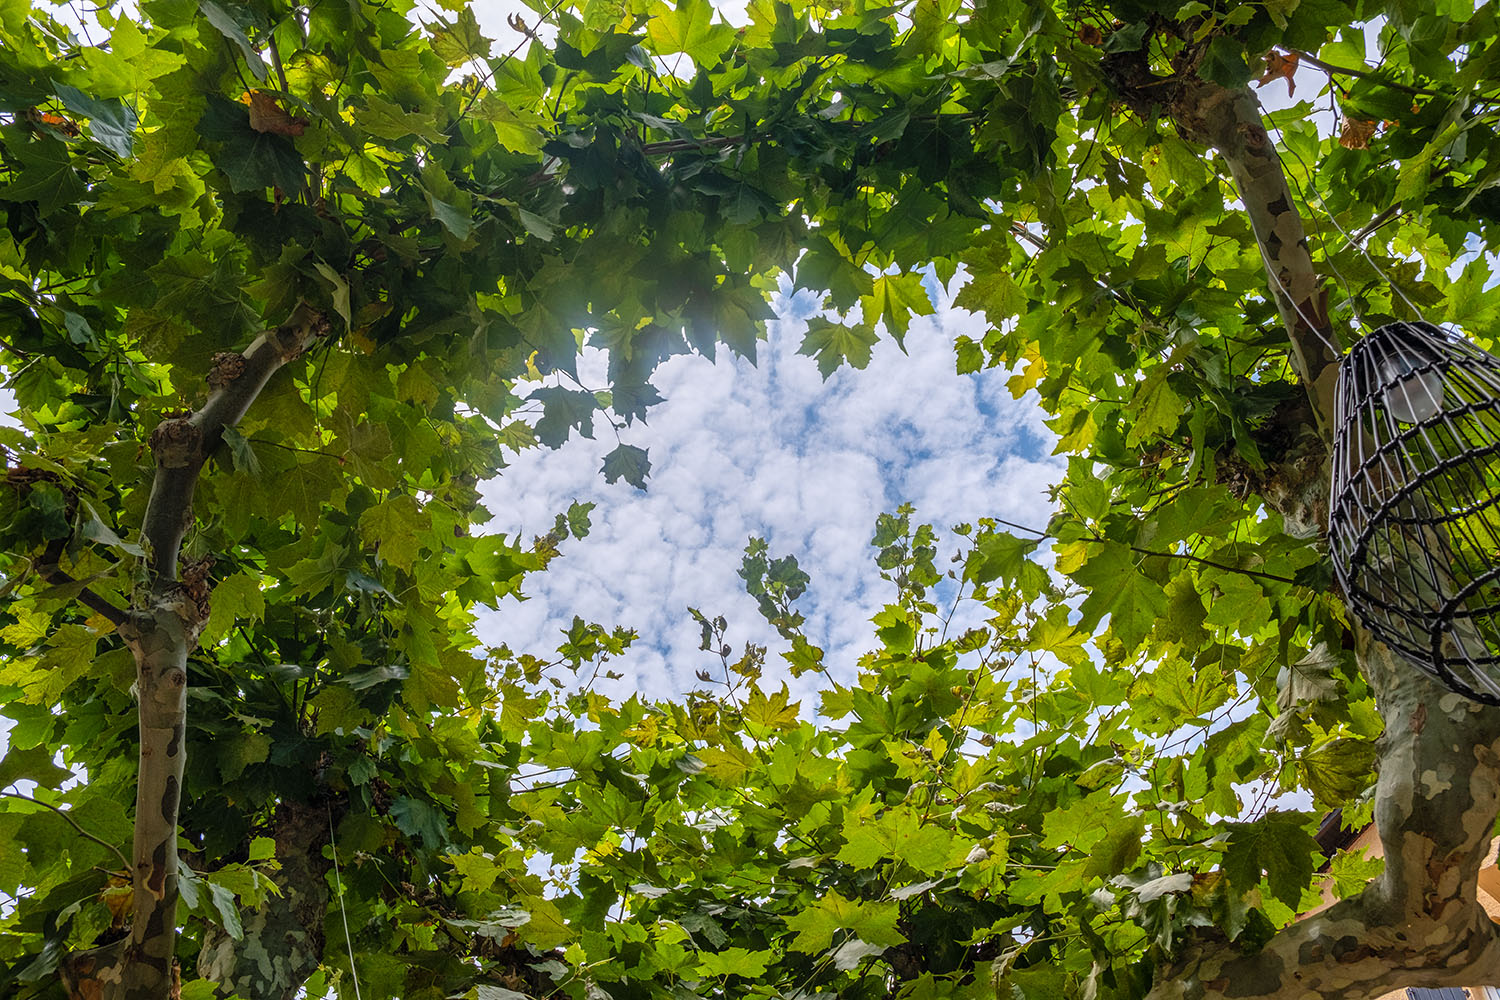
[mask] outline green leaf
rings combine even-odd
[[[507,149],[517,153],[532,155],[540,153],[546,137],[543,131],[545,121],[540,115],[515,110],[495,93],[487,93],[475,106],[471,113],[477,118],[491,123],[500,144]]]
[[[1344,737],[1328,741],[1303,754],[1299,760],[1307,785],[1320,806],[1331,809],[1347,804],[1367,788],[1374,780],[1375,745],[1370,741]]]
[[[209,96],[206,109],[197,127],[200,136],[219,147],[212,160],[230,182],[230,189],[238,193],[263,190],[269,186],[288,193],[300,193],[306,185],[305,164],[288,138],[274,133],[258,131],[251,127],[247,107],[216,96]]]
[[[899,945],[907,939],[898,929],[899,907],[895,900],[869,901],[847,898],[834,889],[818,899],[814,904],[786,919],[787,928],[798,933],[789,946],[792,950],[813,954],[826,950],[831,945],[836,931],[850,930],[866,941],[886,947]]]
[[[238,47],[248,67],[259,82],[264,83],[267,78],[267,67],[245,33],[244,29],[227,11],[212,0],[199,0],[199,8],[207,20],[227,39]]]
[[[359,517],[359,535],[366,544],[375,546],[381,559],[404,570],[410,570],[417,560],[421,547],[419,533],[425,531],[429,525],[414,497],[397,494],[384,502],[368,509]]]
[[[1225,87],[1232,88],[1244,87],[1250,80],[1252,75],[1245,57],[1243,46],[1232,35],[1216,34],[1209,43],[1202,65],[1202,73],[1208,79]]]
[[[718,63],[721,54],[733,36],[733,30],[726,25],[712,23],[714,8],[705,0],[680,0],[675,9],[658,0],[650,8],[650,19],[647,24],[647,35],[658,55],[668,55],[683,51],[700,66],[710,68]]]
[[[879,322],[885,324],[887,330],[899,344],[903,344],[912,317],[932,314],[934,308],[919,274],[905,273],[878,276],[874,281],[871,291],[860,299],[865,327]],[[863,364],[855,363],[855,367],[862,368]]]
[[[816,358],[820,374],[826,380],[845,362],[861,370],[869,364],[873,346],[879,337],[869,325],[864,324],[854,327],[834,323],[820,317],[814,317],[808,321],[808,329],[798,353]]]
[[[324,261],[314,259],[313,265],[320,275],[331,286],[331,300],[336,313],[344,320],[346,330],[350,327],[352,320],[350,301],[350,286],[347,280]]]
[[[376,94],[366,94],[363,99],[364,105],[354,110],[355,122],[375,137],[393,142],[412,135],[430,143],[442,144],[447,139],[438,127],[434,114],[406,110],[396,103]]]
[[[863,868],[874,868],[882,859],[891,858],[902,861],[923,873],[935,873],[946,869],[952,859],[953,847],[951,834],[939,826],[923,823],[919,816],[907,807],[900,807],[888,811],[875,821],[861,821],[853,827],[846,826],[844,832],[846,842],[837,855],[839,860]]]
[[[481,34],[473,9],[466,5],[459,10],[455,21],[451,23],[439,18],[436,27],[429,27],[432,37],[433,51],[450,67],[459,66],[477,59],[482,59],[488,56],[493,42]]]
[[[590,514],[597,506],[594,502],[582,502],[574,501],[570,505],[566,515],[567,526],[572,537],[576,539],[582,539],[587,537],[591,529]]]
[[[1296,907],[1321,855],[1317,841],[1305,830],[1309,819],[1305,813],[1277,810],[1252,823],[1229,823],[1230,834],[1222,866],[1232,885],[1244,893],[1264,882],[1274,897],[1289,907]]]
[[[473,231],[473,224],[469,210],[461,204],[455,204],[444,200],[429,190],[427,193],[432,216],[457,239],[466,240]]]
[[[395,798],[390,807],[390,816],[400,830],[410,837],[419,838],[424,846],[431,850],[438,850],[448,843],[447,825],[442,814],[425,802],[414,798],[404,796]]]
[[[9,144],[6,151],[22,166],[11,182],[0,188],[0,200],[20,202],[33,201],[37,203],[39,214],[45,217],[80,199],[87,190],[84,182],[73,165],[66,145],[55,139],[40,137],[32,140]]]
[[[7,789],[18,781],[32,781],[46,788],[58,788],[64,782],[74,777],[73,772],[54,763],[52,751],[43,745],[28,748],[10,747],[0,762],[0,790]]]
[[[1109,629],[1129,647],[1137,646],[1168,607],[1165,592],[1159,584],[1144,575],[1135,562],[1135,556],[1128,547],[1117,542],[1107,541],[1089,547],[1087,562],[1070,574],[1088,593],[1080,608],[1083,628],[1093,628],[1106,615],[1110,616]]]
[[[574,428],[585,438],[592,438],[593,417],[599,406],[593,394],[582,390],[571,390],[559,387],[549,387],[534,390],[529,397],[543,405],[543,415],[535,425],[535,433],[541,443],[551,448],[559,448],[566,440]]]
[[[1183,401],[1167,383],[1166,377],[1171,369],[1165,363],[1152,369],[1150,375],[1139,384],[1131,408],[1134,418],[1126,437],[1125,444],[1128,449],[1134,449],[1159,434],[1174,432],[1185,409]]]
[[[1329,864],[1329,874],[1333,877],[1335,898],[1344,899],[1361,894],[1385,870],[1385,859],[1381,857],[1365,858],[1366,849],[1362,847],[1359,851],[1341,850],[1334,855]]]
[[[249,765],[262,763],[267,760],[271,747],[270,737],[258,732],[241,732],[232,736],[219,738],[215,743],[218,770],[221,777],[226,781],[231,781],[241,776]]]
[[[964,579],[972,583],[986,584],[998,579],[1009,585],[1019,585],[1024,593],[1034,594],[1047,584],[1047,572],[1028,558],[1040,543],[1038,539],[1020,539],[1002,531],[984,531],[977,539],[964,564]]]
[[[55,84],[55,93],[67,109],[90,119],[90,134],[94,140],[121,158],[128,158],[132,156],[134,135],[138,122],[136,111],[118,100],[97,100],[66,84]]]
[[[784,683],[780,689],[767,696],[759,686],[752,688],[743,710],[744,721],[756,729],[763,731],[783,730],[796,728],[799,703],[791,702],[788,687]]]
[[[1166,895],[1184,893],[1191,890],[1193,883],[1193,876],[1189,873],[1178,873],[1152,879],[1134,888],[1133,894],[1142,903],[1150,903]]]
[[[82,529],[83,536],[89,540],[139,558],[145,554],[141,546],[124,541],[112,528],[105,524],[93,506],[86,501],[79,501],[79,507],[86,516]]]
[[[646,482],[651,466],[646,450],[631,445],[621,444],[604,459],[602,470],[607,483],[613,483],[623,477],[627,483],[642,491],[646,490]]]
[[[237,624],[249,625],[264,618],[266,609],[265,596],[258,577],[248,572],[242,572],[226,577],[217,584],[211,596],[209,618],[203,629],[201,640],[205,645],[211,646],[224,637]]]
[[[705,976],[719,976],[736,975],[747,978],[757,977],[764,974],[774,956],[774,952],[767,950],[752,951],[741,947],[735,946],[716,953],[711,952],[702,954],[699,963],[699,972]]]
[[[230,453],[233,466],[236,470],[252,478],[258,478],[261,473],[261,467],[251,442],[235,427],[225,427],[222,434],[224,442]]]

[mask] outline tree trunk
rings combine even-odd
[[[329,842],[332,817],[327,805],[316,801],[303,803],[280,803],[269,832],[276,842],[276,856],[281,866],[277,881],[281,891],[243,918],[243,937],[237,941],[221,928],[212,927],[205,933],[198,960],[198,975],[218,983],[229,993],[258,1000],[295,1000],[305,981],[321,963],[325,941],[324,925],[329,899],[326,877],[332,863],[321,852]]]
[[[140,733],[139,765],[132,854],[132,917],[128,936],[108,945],[71,955],[62,965],[62,980],[74,1000],[169,1000],[179,994],[176,965],[178,881],[177,824],[185,759],[187,661],[209,612],[209,559],[178,566],[182,542],[193,522],[192,503],[199,475],[225,428],[238,422],[275,372],[302,352],[329,328],[322,315],[301,306],[286,324],[262,334],[241,354],[220,354],[208,379],[212,390],[203,407],[190,415],[169,417],[159,422],[150,439],[156,470],[142,528],[151,583],[148,606],[109,615],[136,660]],[[85,590],[84,600],[99,611],[100,598]]]
[[[1366,1000],[1400,986],[1467,986],[1500,981],[1500,934],[1477,900],[1477,877],[1500,807],[1500,711],[1456,695],[1405,663],[1356,625],[1356,654],[1388,728],[1377,744],[1376,827],[1386,855],[1386,871],[1362,893],[1284,928],[1262,948],[1249,953],[1216,934],[1187,947],[1172,966],[1160,969],[1151,1000],[1213,1000],[1217,998],[1319,998],[1323,1000]],[[1291,488],[1265,491],[1266,500],[1287,517],[1289,530],[1323,533],[1328,511],[1327,445],[1332,422],[1337,366],[1318,276],[1279,159],[1262,124],[1254,94],[1185,77],[1167,98],[1168,110],[1185,138],[1214,148],[1223,156],[1253,225],[1277,304],[1292,342],[1292,363],[1307,392],[1322,449],[1305,449],[1286,472]]]

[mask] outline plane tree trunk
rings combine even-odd
[[[181,561],[182,542],[193,522],[193,497],[202,468],[228,428],[240,420],[277,370],[304,351],[328,329],[325,318],[303,306],[283,325],[262,334],[243,352],[217,355],[208,379],[212,392],[197,411],[163,418],[149,438],[156,469],[142,529],[148,564],[150,588],[135,608],[116,609],[85,589],[80,599],[111,620],[136,661],[140,731],[139,762],[131,866],[132,909],[128,937],[68,957],[60,971],[69,995],[77,1000],[167,1000],[179,991],[176,966],[178,882],[177,827],[185,753],[187,662],[209,613],[211,560]],[[67,582],[54,566],[49,574],[54,581]]]
[[[1218,998],[1365,1000],[1401,986],[1466,986],[1500,981],[1500,934],[1477,898],[1477,878],[1500,808],[1500,710],[1463,698],[1407,665],[1356,625],[1356,656],[1387,726],[1377,745],[1376,827],[1386,858],[1385,871],[1360,894],[1290,924],[1259,949],[1245,949],[1212,930],[1193,938],[1174,963],[1159,969],[1150,1000],[1214,1000]],[[1288,529],[1309,536],[1323,533],[1327,524],[1330,432],[1338,366],[1319,276],[1277,152],[1264,127],[1255,96],[1246,88],[1229,88],[1185,74],[1170,88],[1135,89],[1131,65],[1123,60],[1114,66],[1114,81],[1126,103],[1164,107],[1184,138],[1218,152],[1249,215],[1267,270],[1269,287],[1290,339],[1292,366],[1307,392],[1304,433],[1294,450],[1279,459],[1261,496],[1287,520]]]

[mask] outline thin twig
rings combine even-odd
[[[1184,560],[1234,573],[1295,585],[1299,585],[1295,579],[1271,573],[1232,566],[1187,553],[1164,552],[1131,545],[1130,550],[1141,555]],[[1038,535],[1040,539],[1055,538],[1052,534],[1035,528],[998,518],[990,518],[996,523]],[[1086,540],[1101,543],[1111,540],[1098,535],[1092,535]]]
[[[130,872],[131,866],[128,858],[118,847],[87,831],[72,818],[67,811],[38,799],[18,792],[6,791],[0,791],[0,797],[8,797],[24,800],[51,810],[68,822],[80,835],[111,851],[119,858],[126,873]]]
[[[1404,213],[1399,203],[1390,206],[1374,217],[1369,224],[1354,234],[1347,237],[1344,249],[1361,244],[1386,224]]]
[[[1288,51],[1297,56],[1299,62],[1308,64],[1331,75],[1344,75],[1370,79],[1386,87],[1408,93],[1429,96],[1450,98],[1455,95],[1434,90],[1403,84],[1387,79],[1379,73],[1368,69],[1359,69],[1338,66],[1327,63],[1304,51],[1292,49]]]
[[[281,57],[272,32],[268,37],[268,49],[272,57],[273,66],[283,94],[290,96],[290,92]]]
[[[63,539],[53,540],[44,552],[41,561],[37,566],[38,573],[44,581],[55,586],[79,585],[79,581],[61,569],[58,564],[64,548]],[[118,629],[129,620],[129,614],[84,585],[76,596],[79,601],[108,620]]]

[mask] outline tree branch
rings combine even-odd
[[[148,556],[153,592],[162,594],[176,583],[180,547],[192,520],[192,502],[200,470],[222,437],[223,429],[239,421],[275,371],[302,352],[329,328],[324,315],[303,304],[283,325],[259,335],[241,355],[218,355],[208,378],[213,389],[206,403],[192,415],[165,418],[152,433],[150,441],[157,467],[143,524],[143,536],[149,545]]]
[[[1326,1000],[1365,1000],[1400,986],[1457,987],[1500,981],[1500,931],[1477,900],[1477,878],[1500,804],[1500,712],[1449,692],[1361,633],[1360,661],[1375,690],[1388,728],[1380,741],[1376,823],[1385,852],[1386,870],[1360,894],[1281,929],[1262,949],[1245,949],[1217,937],[1188,948],[1173,965],[1162,970],[1149,1000],[1199,1000],[1316,996]]]
[[[1355,625],[1356,655],[1387,727],[1377,744],[1376,826],[1387,862],[1384,872],[1359,895],[1283,928],[1261,948],[1244,948],[1217,935],[1185,948],[1171,965],[1160,970],[1151,1000],[1201,1000],[1317,996],[1326,1000],[1364,1000],[1398,986],[1468,986],[1500,979],[1500,935],[1477,899],[1477,878],[1500,807],[1500,711],[1457,695],[1402,660]],[[1317,274],[1279,160],[1260,121],[1253,94],[1194,79],[1178,80],[1167,104],[1185,137],[1217,148],[1226,161],[1250,217],[1292,345],[1292,362],[1307,392],[1323,441],[1329,440],[1337,365]],[[1327,509],[1326,453],[1305,455],[1298,487],[1272,504],[1290,519],[1295,513],[1309,531],[1320,531],[1323,524],[1307,512]]]
[[[239,421],[274,373],[329,329],[322,314],[302,303],[284,324],[259,335],[242,354],[218,353],[208,376],[211,394],[198,412],[166,417],[152,431],[150,443],[157,467],[143,522],[152,597],[149,607],[134,613],[119,631],[135,658],[140,745],[131,862],[133,896],[130,934],[119,947],[95,949],[70,958],[64,980],[114,983],[100,995],[121,1000],[158,1000],[170,992],[177,942],[178,862],[176,842],[185,760],[187,661],[206,612],[206,588],[201,570],[179,582],[178,563],[182,541],[193,520],[192,503],[199,474],[225,429]]]
[[[1225,160],[1249,216],[1269,277],[1272,294],[1291,341],[1293,367],[1310,397],[1321,438],[1330,444],[1337,362],[1326,310],[1326,294],[1309,252],[1305,231],[1275,148],[1261,120],[1255,96],[1246,88],[1232,90],[1195,77],[1178,82],[1169,102],[1169,111],[1185,138],[1215,148]]]
[[[38,574],[48,583],[60,587],[79,587],[76,595],[79,602],[108,620],[117,630],[128,621],[128,613],[96,593],[64,571],[58,565],[64,545],[63,540],[54,540],[44,552],[42,562],[37,565]]]
[[[1438,91],[1404,84],[1389,80],[1376,71],[1337,66],[1327,63],[1304,51],[1298,50],[1287,50],[1298,56],[1298,61],[1321,70],[1330,75],[1340,75],[1371,79],[1388,88],[1412,94],[1448,98],[1455,96]]]

